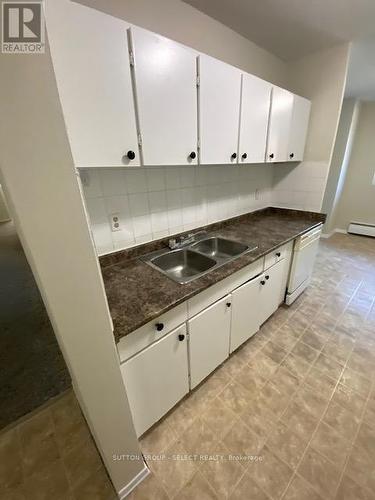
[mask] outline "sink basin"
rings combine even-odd
[[[218,263],[214,260],[204,255],[195,252],[189,249],[179,249],[161,255],[150,260],[149,263],[179,283],[185,283],[214,267]]]
[[[226,260],[237,256],[243,253],[249,249],[249,246],[235,241],[222,238],[218,237],[212,237],[200,241],[190,246],[190,248],[195,250],[200,253],[215,259],[218,260]]]

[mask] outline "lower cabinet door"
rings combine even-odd
[[[189,340],[190,380],[190,387],[194,388],[220,364],[229,356],[230,326],[231,328],[231,296],[228,295],[223,298],[188,321]]]
[[[280,303],[280,299],[283,283],[284,271],[286,263],[285,259],[283,259],[263,273],[260,282],[260,306],[259,310],[260,314],[260,326],[278,309]]]
[[[231,327],[230,352],[232,352],[258,331],[260,326],[260,282],[264,277],[261,275],[244,284],[233,292],[232,293],[232,320]]]
[[[137,435],[140,436],[166,413],[189,391],[188,376],[188,360],[186,326],[184,324],[121,365],[121,369]]]

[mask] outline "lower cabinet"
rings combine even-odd
[[[166,413],[189,391],[188,374],[188,360],[186,326],[184,324],[125,362],[121,364],[121,369],[137,435],[140,436]]]
[[[229,356],[229,349],[231,322],[231,294],[223,298],[188,321],[189,341],[190,381],[190,389],[194,388],[216,368],[220,364]]]
[[[260,326],[260,282],[263,278],[263,275],[259,275],[232,292],[232,319],[231,328],[230,351],[231,353],[258,331]]]
[[[121,369],[137,435],[140,436],[164,415],[192,389],[196,386],[229,357],[229,355],[259,330],[260,326],[277,310],[284,292],[289,269],[292,244],[282,248],[275,253],[266,255],[265,262],[269,267],[264,271],[264,265],[252,268],[252,273],[243,276],[243,281],[234,280],[225,290],[223,299],[218,294],[223,292],[223,287],[215,286],[206,290],[187,303],[180,305],[134,332],[134,338],[126,337],[118,348],[121,362]],[[155,325],[163,325],[163,329],[174,329],[157,340],[158,333],[155,329]],[[177,327],[178,321],[182,325]]]
[[[280,304],[280,298],[282,289],[285,266],[285,259],[283,259],[263,273],[261,276],[259,291],[259,320],[261,325],[277,310]]]

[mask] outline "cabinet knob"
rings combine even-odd
[[[233,153],[231,156],[232,159],[236,159],[237,155],[236,153]]]
[[[265,278],[267,280],[269,280],[270,276],[268,275],[266,275]]]
[[[242,159],[247,159],[247,153],[243,153],[242,155]]]
[[[294,159],[294,153],[290,153],[289,157],[292,159],[293,157]]]
[[[194,159],[196,158],[196,152],[194,151],[192,151],[189,156],[189,158]]]
[[[226,305],[229,309],[231,306],[231,302],[227,302]]]
[[[260,284],[264,286],[266,283],[265,279],[264,281],[263,279],[260,283],[262,283]]]
[[[162,331],[164,328],[164,324],[159,322],[160,323],[156,323],[155,326],[157,331]]]
[[[269,158],[273,159],[274,157],[274,153],[271,153],[269,156]]]
[[[183,341],[185,339],[185,335],[183,334],[179,334],[178,337],[179,341]]]
[[[281,253],[279,252],[277,252],[276,255],[276,257],[280,258],[281,257]]]
[[[129,160],[134,160],[135,158],[135,152],[130,150],[129,150],[126,155]]]

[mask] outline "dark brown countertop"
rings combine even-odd
[[[119,342],[121,338],[143,325],[249,264],[326,220],[324,214],[276,208],[271,207],[204,227],[207,232],[241,241],[258,244],[257,249],[234,260],[187,284],[178,284],[140,260],[138,257],[166,246],[168,238],[101,257],[100,262],[111,315],[113,320],[115,341]]]

